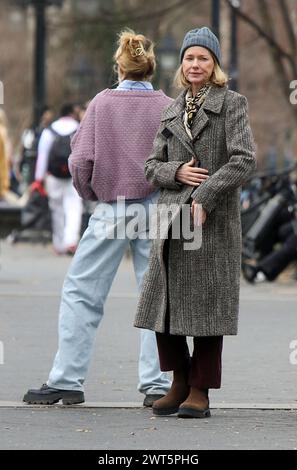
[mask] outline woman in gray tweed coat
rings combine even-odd
[[[167,395],[154,403],[153,412],[157,415],[166,415],[178,412],[178,417],[189,418],[201,418],[210,416],[208,390],[221,387],[221,360],[223,335],[237,335],[241,254],[240,187],[255,169],[255,148],[247,112],[247,101],[245,97],[229,90],[226,85],[227,79],[221,68],[221,54],[219,40],[207,27],[187,32],[182,45],[180,56],[181,65],[175,77],[184,90],[163,114],[161,126],[155,140],[153,152],[147,161],[145,169],[147,180],[162,190],[158,206],[175,207],[166,221],[164,234],[164,220],[162,216],[157,239],[153,242],[148,270],[145,277],[136,315],[135,326],[156,331],[161,369],[165,371],[173,370],[173,384]],[[203,229],[202,245],[199,249],[185,249],[185,237],[172,237],[173,226],[186,204],[190,204],[192,217],[199,213]],[[193,336],[194,350],[190,358],[186,336]]]

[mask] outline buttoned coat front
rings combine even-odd
[[[183,122],[185,103],[185,91],[164,111],[159,131],[155,139],[153,151],[146,163],[145,169],[147,180],[161,189],[158,205],[175,207],[166,219],[165,233],[168,233],[170,226],[180,214],[183,204],[189,203],[193,199],[204,207],[207,213],[207,219],[203,226],[201,249],[185,250],[183,235],[178,239],[170,239],[168,262],[165,266],[163,254],[164,244],[164,228],[159,218],[159,236],[153,240],[148,270],[145,275],[136,313],[135,326],[161,332],[165,332],[165,319],[167,308],[170,316],[169,327],[170,334],[176,335],[201,336],[237,335],[241,252],[240,187],[255,169],[255,148],[247,112],[247,101],[245,97],[224,87],[212,86],[203,105],[195,117],[192,129],[192,140],[186,133]],[[189,162],[194,155],[201,167],[208,170],[209,178],[197,187],[178,183],[175,178],[177,169],[184,163]]]

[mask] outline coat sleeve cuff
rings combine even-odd
[[[179,189],[184,185],[175,179],[177,170],[185,163],[183,162],[178,161],[174,161],[172,162],[168,162],[168,181],[172,189]]]
[[[201,204],[203,209],[209,214],[214,210],[216,205],[216,201],[214,197],[212,198],[205,194],[203,190],[203,185],[192,192],[191,196],[193,200],[194,199],[198,204]]]

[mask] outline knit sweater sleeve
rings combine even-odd
[[[94,192],[91,185],[93,170],[95,151],[95,98],[89,105],[80,126],[71,141],[71,154],[69,158],[69,169],[73,179],[73,184],[80,196],[86,200],[98,200],[98,198]]]
[[[255,151],[255,146],[252,133],[249,122],[247,100],[244,96],[238,94],[234,94],[228,107],[226,113],[225,127],[226,143],[229,161],[205,181],[192,193],[191,197],[197,202],[209,213],[215,208],[217,202],[222,195],[239,187],[247,180],[250,174],[254,171],[256,166]]]
[[[158,187],[172,189],[181,189],[182,184],[175,180],[175,176],[177,169],[185,162],[179,161],[172,161],[168,162],[167,143],[167,139],[162,133],[165,127],[163,122],[162,122],[154,141],[152,153],[148,158],[145,165],[145,174],[146,178],[153,186]]]

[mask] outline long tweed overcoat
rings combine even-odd
[[[247,101],[245,97],[224,87],[212,86],[203,105],[199,110],[195,118],[192,129],[193,141],[186,133],[183,122],[185,91],[163,112],[160,129],[155,139],[153,151],[146,163],[145,169],[147,180],[162,190],[158,204],[176,205],[177,209],[168,218],[166,225],[167,232],[182,206],[193,199],[202,205],[208,215],[203,227],[202,245],[200,249],[192,250],[184,250],[184,239],[170,239],[168,264],[164,264],[164,234],[153,240],[148,269],[145,275],[136,315],[135,326],[161,332],[165,332],[165,317],[168,306],[170,318],[170,335],[202,336],[237,335],[238,320],[241,250],[240,193],[240,187],[255,169],[255,147],[247,113]],[[189,162],[193,156],[198,159],[202,168],[208,169],[210,177],[198,187],[178,183],[175,179],[176,170],[184,163]]]

